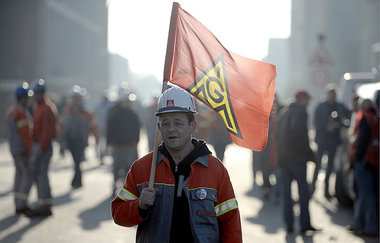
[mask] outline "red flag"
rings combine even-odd
[[[164,79],[181,87],[189,92],[217,112],[219,116],[223,120],[233,142],[240,146],[254,150],[262,150],[265,146],[267,141],[269,118],[274,96],[275,86],[276,69],[274,65],[250,59],[228,51],[206,27],[188,13],[182,9],[178,3],[174,3],[170,28],[164,74]]]

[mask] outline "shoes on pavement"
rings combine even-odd
[[[347,226],[346,229],[355,235],[360,236],[362,236],[364,234],[364,230],[362,229],[357,229],[354,227],[350,225],[351,226]]]
[[[292,227],[287,227],[286,229],[287,233],[293,233],[294,232],[294,228]]]
[[[305,227],[301,228],[301,233],[304,234],[307,232],[318,232],[322,230],[320,229],[315,228],[312,226],[307,226],[309,227]]]
[[[377,233],[372,233],[363,231],[362,236],[367,237],[377,237],[380,235]]]
[[[74,190],[79,188],[82,187],[82,183],[80,182],[72,182],[72,187]]]
[[[16,210],[16,214],[22,214],[28,216],[31,214],[32,210],[32,209],[27,206],[21,208],[17,208]]]
[[[326,191],[324,195],[327,200],[329,200],[333,197],[332,196],[327,190],[327,193]]]
[[[358,229],[351,225],[347,225],[349,226],[346,226],[346,229],[351,232],[353,233],[357,232],[361,233],[359,232],[364,232],[363,229]]]
[[[47,217],[52,215],[52,211],[49,209],[32,209],[28,215],[26,216],[31,217]]]
[[[355,235],[357,236],[370,237],[377,237],[380,235],[376,232],[366,232],[365,230],[361,229],[357,229],[352,226],[347,226],[346,229],[351,232]]]
[[[76,185],[72,185],[72,188],[73,190],[78,189],[82,187],[82,185],[78,185],[80,184]]]

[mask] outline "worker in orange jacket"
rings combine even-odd
[[[35,182],[36,180],[38,197],[37,206],[33,211],[32,216],[47,216],[51,215],[52,198],[48,175],[48,168],[53,151],[52,148],[52,141],[56,134],[56,125],[57,109],[53,102],[48,99],[45,95],[46,88],[44,79],[40,79],[33,82],[31,86],[34,92],[34,99],[35,103],[33,113],[33,141],[32,162],[34,177]]]
[[[32,118],[28,110],[28,93],[29,89],[28,84],[25,82],[15,89],[15,94],[17,102],[8,109],[6,116],[6,126],[9,143],[10,151],[13,157],[15,166],[14,191],[14,200],[15,202],[16,214],[23,214],[28,216],[30,214],[31,210],[28,205],[27,201],[30,189],[33,183],[32,174],[30,167],[30,157],[32,150],[32,127],[33,123]]]
[[[160,97],[156,114],[158,118],[158,127],[161,131],[163,143],[159,146],[156,170],[156,178],[154,182],[154,188],[147,187],[153,154],[152,152],[134,162],[128,174],[124,185],[111,205],[113,219],[116,224],[129,227],[138,225],[136,242],[231,242],[235,243],[242,242],[242,237],[240,217],[237,201],[227,171],[220,160],[212,155],[204,141],[192,138],[192,134],[197,127],[194,118],[195,108],[193,98],[185,91],[177,87],[172,87],[164,92]]]
[[[63,109],[62,114],[62,123],[60,123],[63,138],[65,142],[67,147],[70,151],[72,155],[74,163],[74,169],[75,173],[71,184],[74,189],[78,188],[82,186],[82,173],[80,168],[80,164],[85,158],[85,149],[88,145],[88,137],[91,132],[94,136],[97,144],[99,139],[98,129],[96,123],[96,121],[91,111],[86,108],[83,103],[83,97],[87,91],[76,84],[72,89],[70,96],[69,105]]]
[[[352,137],[354,140],[350,146],[348,152],[349,152],[351,165],[354,170],[354,177],[356,197],[354,207],[354,225],[350,228],[356,235],[372,237],[377,237],[379,233],[379,219],[377,209],[378,211],[379,193],[379,113],[373,102],[369,99],[364,99],[361,103],[361,107],[358,112],[356,118],[356,122]]]

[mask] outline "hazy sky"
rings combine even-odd
[[[227,49],[240,55],[259,60],[267,55],[269,38],[287,38],[290,34],[290,16],[291,12],[290,0],[184,0],[178,1],[182,8],[205,25]],[[108,47],[110,52],[118,54],[128,59],[133,72],[137,73],[154,75],[160,80],[162,79],[168,31],[173,1],[159,0],[134,1],[130,0],[109,0],[109,28]]]

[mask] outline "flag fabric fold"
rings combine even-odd
[[[269,117],[273,101],[275,89],[276,67],[271,64],[247,58],[234,53],[227,50],[205,26],[181,8],[178,3],[174,3],[172,13],[176,14],[172,20],[169,32],[168,48],[165,67],[164,78],[188,91],[198,99],[216,111],[224,123],[233,142],[240,146],[254,150],[262,150],[266,145],[268,133]]]

